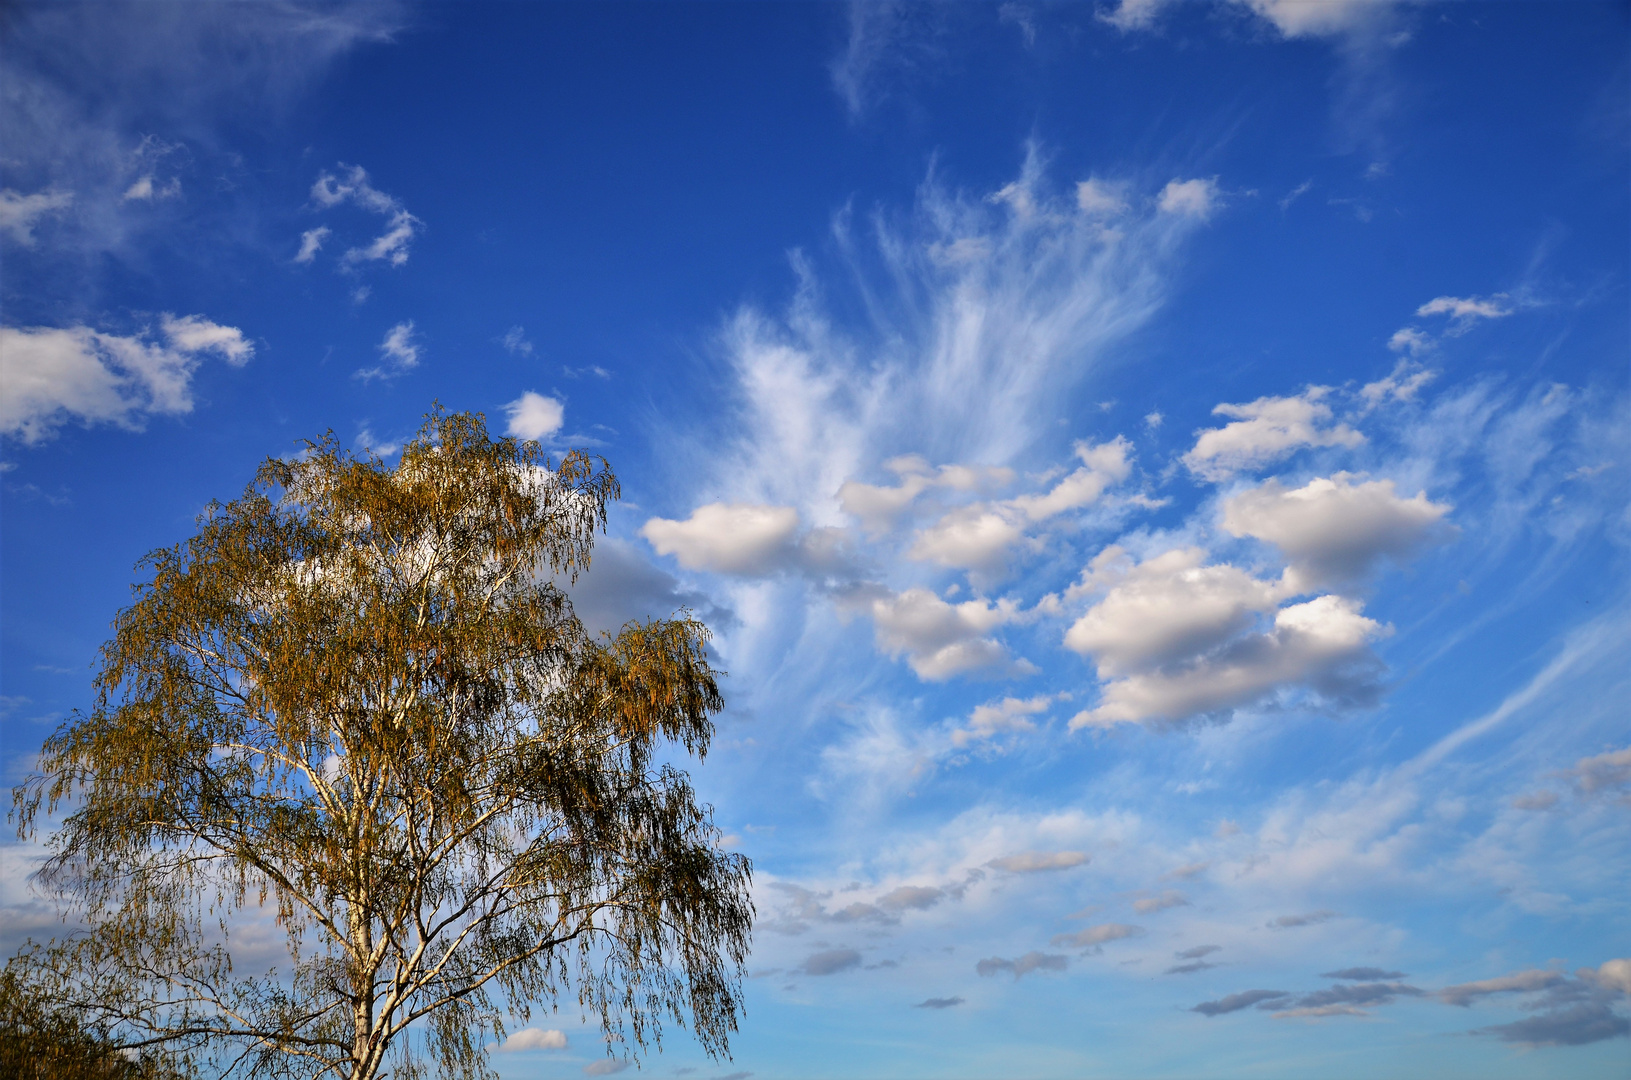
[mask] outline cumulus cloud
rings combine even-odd
[[[564,1033],[555,1029],[546,1030],[533,1027],[527,1027],[514,1032],[506,1039],[501,1048],[502,1052],[515,1052],[545,1049],[563,1049],[567,1047],[568,1041]]]
[[[1300,488],[1287,490],[1276,479],[1232,497],[1223,503],[1223,528],[1236,537],[1251,536],[1277,546],[1290,564],[1285,581],[1297,593],[1352,584],[1369,576],[1383,557],[1400,564],[1450,533],[1443,520],[1451,507],[1429,501],[1423,491],[1408,499],[1400,498],[1391,479],[1364,481],[1343,472],[1328,478],[1316,478]]]
[[[1160,212],[1195,218],[1203,221],[1209,218],[1221,204],[1221,195],[1215,179],[1204,179],[1198,178],[1182,181],[1174,179],[1167,184],[1158,197],[1157,202]]]
[[[1079,712],[1071,721],[1072,730],[1133,722],[1176,721],[1255,703],[1280,690],[1305,688],[1332,702],[1363,705],[1374,698],[1379,664],[1368,645],[1390,631],[1362,614],[1360,602],[1330,594],[1276,609],[1289,590],[1284,582],[1264,582],[1228,564],[1201,566],[1205,553],[1199,548],[1177,549],[1136,565],[1118,548],[1109,548],[1095,559],[1077,590],[1107,590],[1103,599],[1078,619],[1066,633],[1065,646],[1093,659],[1103,684],[1099,706]],[[1251,628],[1273,612],[1264,629]]]
[[[1002,734],[1035,730],[1035,723],[1029,718],[1047,712],[1062,695],[1040,695],[1026,699],[1010,697],[976,706],[965,724],[951,731],[951,742],[954,747],[962,747],[974,742],[988,740]]]
[[[799,970],[809,976],[825,976],[838,973],[858,967],[861,962],[861,955],[855,949],[837,948],[816,952],[807,958]]]
[[[1198,432],[1195,446],[1183,456],[1184,463],[1197,475],[1210,480],[1223,480],[1236,473],[1273,463],[1305,447],[1357,447],[1366,441],[1362,434],[1343,423],[1329,424],[1333,412],[1324,399],[1330,394],[1330,387],[1309,387],[1303,394],[1291,397],[1263,397],[1246,404],[1220,404],[1213,409],[1214,415],[1237,418],[1223,427]]]
[[[1223,4],[1247,10],[1271,26],[1284,38],[1336,38],[1354,35],[1370,36],[1378,26],[1385,25],[1392,4],[1386,0],[1223,0]],[[1113,6],[1098,12],[1098,18],[1124,32],[1153,30],[1163,11],[1172,5],[1172,0],[1118,0]]]
[[[1357,1011],[1358,1006],[1379,1006],[1389,1004],[1401,996],[1416,997],[1424,996],[1426,992],[1416,987],[1397,982],[1361,982],[1335,985],[1327,989],[1300,995],[1290,1004],[1291,1008],[1302,1010],[1337,1009]]]
[[[155,177],[150,174],[141,176],[128,187],[121,196],[121,201],[153,201],[179,197],[181,193],[181,186],[179,178],[172,178],[167,182],[155,184]]]
[[[508,418],[507,434],[521,439],[536,441],[546,439],[558,432],[564,423],[564,404],[558,400],[527,390],[518,398],[505,406],[505,413]]]
[[[48,190],[25,195],[10,189],[0,190],[0,232],[9,235],[16,243],[30,248],[36,243],[32,229],[38,221],[47,215],[64,210],[72,204],[74,197],[71,191]]]
[[[382,363],[373,367],[358,370],[353,376],[367,382],[376,379],[389,381],[417,367],[420,360],[420,346],[414,339],[415,324],[411,319],[396,324],[389,329],[378,347]]]
[[[1111,545],[1094,558],[1078,588],[1083,591],[1104,591],[1104,597],[1071,625],[1063,640],[1067,648],[1095,660],[1101,679],[1161,666],[1214,649],[1248,626],[1254,613],[1270,612],[1284,595],[1279,584],[1262,581],[1229,564],[1205,566],[1206,552],[1199,548],[1174,549],[1138,564],[1119,546]]]
[[[1055,852],[1027,851],[992,859],[986,865],[1009,873],[1033,873],[1066,869],[1086,864],[1090,861],[1090,856],[1080,851],[1059,851]]]
[[[1007,649],[988,634],[993,630],[1018,618],[1017,606],[1011,601],[975,599],[954,604],[921,587],[897,593],[874,586],[851,590],[840,601],[846,610],[864,612],[872,617],[878,648],[890,657],[905,657],[916,675],[928,681],[942,681],[964,673],[1025,674],[1035,670],[1028,663],[1011,661]]]
[[[1209,1017],[1217,1016],[1245,1009],[1263,1003],[1284,999],[1290,996],[1287,992],[1271,990],[1255,989],[1230,994],[1216,1000],[1199,1003],[1190,1010]]]
[[[1540,991],[1564,982],[1566,977],[1559,972],[1532,969],[1493,978],[1449,986],[1438,991],[1436,996],[1445,1003],[1464,1007],[1469,1006],[1477,999],[1497,994]]]
[[[1100,947],[1105,943],[1143,935],[1146,930],[1137,926],[1115,923],[1109,923],[1087,927],[1075,932],[1056,935],[1050,939],[1050,943],[1056,946],[1067,946],[1088,949]]]
[[[1085,214],[1108,217],[1127,211],[1130,207],[1125,192],[1125,185],[1108,182],[1095,178],[1091,178],[1076,183],[1076,207]]]
[[[953,508],[916,533],[908,557],[948,567],[988,572],[1002,568],[1010,549],[1023,540],[1029,527],[1096,502],[1107,488],[1130,475],[1129,442],[1120,437],[1104,444],[1076,443],[1075,452],[1082,464],[1045,491],[1020,495],[1006,500],[982,501]],[[928,473],[925,467],[906,473],[897,487],[877,487],[849,482],[838,492],[846,510],[861,518],[868,531],[874,532],[930,486],[968,488],[1012,481],[1012,470],[942,466],[938,475]],[[897,470],[913,467],[923,459],[912,457],[891,462]]]
[[[311,190],[312,201],[320,208],[329,209],[348,203],[387,219],[384,232],[368,244],[348,249],[341,258],[342,265],[352,267],[360,263],[382,261],[392,266],[401,266],[408,261],[411,242],[423,226],[422,222],[404,208],[398,199],[375,188],[363,167],[340,164],[339,173],[321,172]],[[306,237],[309,233],[303,235],[303,253]]]
[[[1068,958],[1061,954],[1044,954],[1034,950],[1012,960],[1000,957],[993,957],[981,960],[976,965],[976,973],[981,976],[992,976],[1005,972],[1012,973],[1016,980],[1033,971],[1063,971],[1067,967]]]
[[[192,410],[191,378],[206,355],[214,355],[237,367],[252,357],[255,347],[238,328],[219,325],[197,314],[181,318],[164,314],[157,335],[150,330],[131,336],[104,334],[83,325],[64,329],[0,327],[0,433],[33,445],[50,437],[69,418],[85,424],[111,423],[138,431],[149,414],[181,415]]]
[[[650,518],[639,531],[660,555],[674,555],[683,568],[753,576],[768,574],[786,565],[791,560],[800,514],[794,507],[714,503],[697,508],[687,520],[679,521],[661,518]]]

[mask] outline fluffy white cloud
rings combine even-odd
[[[505,1052],[514,1052],[544,1049],[564,1049],[568,1044],[567,1038],[563,1032],[553,1029],[547,1030],[534,1027],[526,1027],[514,1032],[506,1039],[501,1048]]]
[[[1130,674],[1104,685],[1099,706],[1080,713],[1070,721],[1072,729],[1157,720],[1175,721],[1254,703],[1281,688],[1308,686],[1330,700],[1366,702],[1374,695],[1374,657],[1367,646],[1390,630],[1362,615],[1359,602],[1328,595],[1279,609],[1269,630],[1233,639],[1223,647],[1180,664]]]
[[[840,602],[850,611],[863,611],[872,616],[878,647],[890,657],[905,656],[916,675],[930,681],[940,681],[971,671],[998,671],[1017,675],[1035,670],[1025,662],[1012,663],[1005,647],[987,635],[992,630],[1019,616],[1013,601],[970,600],[953,605],[925,588],[913,588],[897,594],[875,586],[855,590]]]
[[[837,494],[843,512],[858,518],[866,532],[877,534],[891,529],[896,520],[920,495],[934,488],[950,489],[964,492],[1004,487],[1013,481],[1012,469],[949,465],[934,468],[922,457],[914,454],[897,457],[885,462],[885,467],[900,478],[895,486],[872,485],[849,479],[839,487]]]
[[[1434,343],[1432,338],[1419,330],[1406,327],[1398,330],[1389,339],[1388,346],[1391,351],[1402,353],[1406,352],[1415,357],[1430,350]]]
[[[1221,194],[1215,179],[1196,178],[1182,181],[1175,179],[1168,183],[1158,197],[1158,206],[1161,212],[1207,220],[1221,204]]]
[[[1058,695],[1039,695],[1028,699],[1010,697],[976,706],[965,725],[951,731],[951,742],[954,747],[962,747],[974,742],[991,739],[1001,734],[1034,730],[1035,726],[1030,717],[1048,712]]]
[[[35,240],[32,230],[35,223],[47,214],[62,210],[72,204],[74,196],[71,192],[51,190],[24,195],[10,189],[0,190],[0,231],[9,234],[14,241],[24,246],[32,246]]]
[[[1451,507],[1429,501],[1423,491],[1408,500],[1398,496],[1392,480],[1359,481],[1344,472],[1329,478],[1316,478],[1300,488],[1287,490],[1276,479],[1230,498],[1224,503],[1223,528],[1235,536],[1250,536],[1276,545],[1289,562],[1286,584],[1298,593],[1356,582],[1368,576],[1383,557],[1401,563],[1450,532],[1443,519]]]
[[[794,507],[745,504],[712,503],[698,508],[684,522],[656,517],[647,521],[639,532],[660,555],[674,555],[684,568],[753,576],[768,574],[787,565],[794,555],[794,538],[799,526],[799,513]]]
[[[157,339],[149,332],[134,336],[107,335],[83,326],[64,329],[0,327],[0,432],[31,444],[49,437],[66,420],[73,417],[84,423],[110,422],[138,430],[147,414],[184,414],[193,408],[189,382],[201,360],[211,353],[239,367],[253,355],[253,346],[237,328],[222,326],[196,315],[182,318],[163,314]]]
[[[1329,387],[1312,387],[1295,397],[1264,397],[1247,404],[1219,404],[1212,413],[1237,419],[1221,428],[1201,431],[1193,448],[1182,459],[1193,472],[1207,479],[1222,480],[1236,472],[1269,464],[1305,447],[1341,446],[1352,448],[1364,443],[1364,435],[1342,423],[1323,427],[1332,417],[1332,409],[1323,400],[1329,393]]]
[[[1101,678],[1111,678],[1185,659],[1214,649],[1248,627],[1254,616],[1272,610],[1286,594],[1279,584],[1260,580],[1229,564],[1205,566],[1206,552],[1199,548],[1173,549],[1136,566],[1121,548],[1112,545],[1093,560],[1080,588],[1096,591],[1108,588],[1103,598],[1072,625],[1063,640],[1067,648],[1094,659]]]
[[[505,405],[505,412],[508,418],[507,433],[512,436],[527,440],[542,440],[556,433],[562,427],[564,420],[564,404],[558,400],[527,390],[519,398]]]
[[[1026,536],[1026,526],[1096,502],[1107,488],[1130,475],[1129,442],[1120,437],[1102,444],[1077,443],[1076,454],[1083,464],[1044,493],[1021,495],[1008,500],[978,503],[954,509],[917,533],[908,557],[949,567],[991,572],[1002,567],[1008,552]]]
[[[390,327],[378,348],[383,362],[379,365],[355,371],[354,376],[366,382],[375,379],[390,380],[418,366],[420,358],[420,346],[414,339],[415,324],[411,319]]]

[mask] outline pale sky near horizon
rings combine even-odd
[[[325,431],[390,458],[433,405],[483,411],[493,429],[606,456],[625,492],[574,599],[593,628],[688,608],[712,626],[729,705],[697,782],[730,846],[753,859],[758,918],[734,1060],[710,1062],[681,1031],[641,1062],[648,1075],[712,1077],[1621,1077],[1631,1059],[1631,512],[1631,10],[1624,4],[1244,0],[1047,3],[18,3],[0,14],[0,742],[8,785],[26,774],[42,739],[89,699],[90,667],[146,551],[185,539],[204,504],[239,494],[259,463]],[[536,1016],[492,1058],[503,1080],[613,1074],[597,1031],[566,1009]],[[40,850],[8,838],[0,851],[0,945],[57,925],[25,879]]]

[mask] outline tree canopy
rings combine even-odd
[[[752,923],[747,859],[720,849],[718,831],[673,756],[705,756],[721,700],[704,625],[686,616],[626,624],[616,636],[587,634],[564,590],[584,567],[619,485],[605,462],[574,450],[556,464],[534,443],[489,437],[480,415],[433,413],[395,465],[344,451],[330,434],[291,459],[268,459],[241,498],[206,508],[195,537],[143,560],[144,578],[102,650],[94,707],[75,715],[44,744],[38,771],[13,793],[21,836],[63,809],[41,879],[73,907],[85,930],[21,951],[6,975],[78,1017],[132,1057],[157,1055],[172,1066],[280,1076],[487,1076],[485,1042],[533,1008],[575,1003],[625,1053],[661,1039],[665,1021],[690,1028],[709,1054],[725,1053],[741,1009],[740,978]]]

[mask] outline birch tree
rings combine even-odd
[[[704,757],[721,700],[704,625],[687,617],[629,623],[616,636],[587,634],[564,589],[586,565],[618,485],[606,463],[576,451],[553,463],[536,443],[489,437],[480,416],[434,412],[395,464],[347,453],[329,435],[292,460],[269,459],[240,499],[207,508],[192,539],[146,557],[132,605],[120,612],[101,655],[94,707],[75,715],[44,744],[38,772],[14,791],[14,817],[24,838],[46,828],[52,853],[39,878],[87,929],[19,952],[6,974],[92,1027],[131,1057],[224,1074],[346,1078],[491,1075],[483,1046],[533,1010],[568,1008],[602,1027],[611,1053],[630,1054],[661,1040],[665,1023],[687,1027],[710,1054],[725,1054],[741,1010],[740,977],[751,926],[748,861],[720,849],[719,834],[676,760]],[[245,962],[242,939],[252,926],[262,964]],[[280,960],[265,963],[268,926]]]

